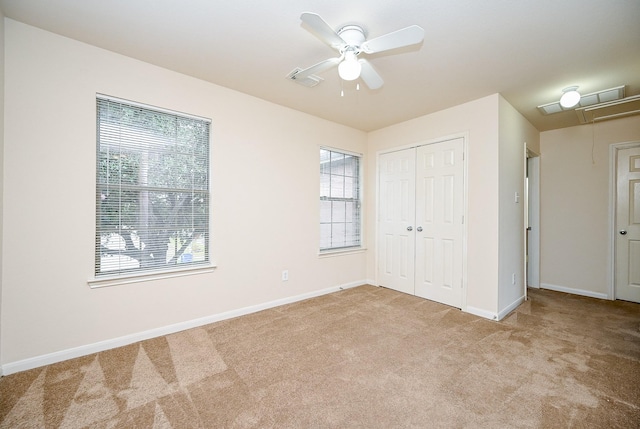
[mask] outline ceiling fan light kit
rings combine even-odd
[[[362,67],[358,61],[355,52],[351,51],[347,51],[344,56],[344,60],[338,65],[338,71],[339,75],[343,80],[350,81],[357,79],[360,75]]]
[[[339,77],[346,81],[352,81],[360,78],[369,88],[374,90],[382,87],[384,81],[368,60],[358,57],[361,53],[370,54],[378,53],[421,43],[424,38],[424,30],[416,24],[367,41],[363,28],[356,25],[346,25],[336,32],[318,15],[314,13],[306,12],[301,14],[301,19],[325,44],[338,51],[340,57],[330,58],[305,69],[289,74],[288,78],[295,81],[304,81],[314,74],[323,72],[337,66]]]

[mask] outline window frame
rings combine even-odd
[[[96,193],[95,219],[93,275],[89,278],[88,283],[91,287],[99,287],[130,283],[210,272],[215,268],[211,255],[211,233],[212,229],[211,214],[211,119],[185,113],[97,93],[95,98],[96,142],[96,180],[94,189]],[[165,194],[191,192],[204,197],[204,216],[191,212],[192,223],[198,217],[204,224],[204,261],[186,261],[182,260],[183,253],[176,257],[175,265],[161,264],[155,267],[124,269],[120,268],[116,270],[101,272],[101,236],[104,226],[100,224],[101,208],[100,201],[102,188],[106,185],[101,183],[100,176],[101,149],[100,108],[100,103],[115,103],[134,109],[143,109],[145,115],[157,114],[170,116],[177,121],[184,120],[192,120],[206,126],[206,137],[200,141],[206,144],[203,155],[192,154],[194,163],[198,160],[205,163],[204,168],[206,185],[198,187],[194,184],[185,190],[173,184],[169,184],[163,187],[150,186],[147,191],[151,193],[159,190]],[[145,153],[150,156],[156,153],[142,148],[139,153]],[[126,225],[120,219],[117,223],[121,228]],[[144,185],[136,184],[128,188],[139,188]],[[179,224],[173,224],[173,228],[180,228]],[[175,140],[174,144],[178,144],[181,140]],[[181,250],[189,248],[184,246]]]
[[[319,188],[319,207],[318,211],[319,217],[319,241],[318,252],[319,256],[332,256],[364,251],[363,218],[363,163],[364,159],[363,154],[342,149],[323,145],[319,147],[319,180],[320,184]],[[322,222],[322,201],[348,201],[350,200],[357,205],[357,244],[341,246],[322,247],[322,235],[321,226],[327,222]],[[322,151],[328,151],[331,160],[331,153],[336,153],[342,155],[355,157],[358,160],[357,165],[357,174],[353,176],[342,176],[345,177],[352,177],[357,178],[357,185],[355,189],[357,192],[357,198],[333,198],[329,195],[328,197],[322,195]],[[332,224],[337,222],[328,222]]]

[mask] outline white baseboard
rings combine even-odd
[[[497,314],[486,310],[469,306],[467,306],[466,311],[467,312],[474,315],[487,319],[492,320],[497,320],[498,316]]]
[[[561,292],[590,297],[594,298],[605,299],[610,299],[607,293],[602,293],[579,289],[545,283],[541,283],[540,286],[542,289],[546,289]]]
[[[526,297],[522,296],[509,305],[504,309],[498,313],[498,319],[496,320],[501,320],[514,310],[521,304],[524,302],[525,298]]]
[[[491,320],[497,321],[501,320],[511,312],[516,309],[519,305],[523,303],[525,298],[522,296],[517,299],[512,303],[498,313],[494,313],[486,310],[474,307],[467,306],[466,311],[471,314]]]
[[[369,283],[368,281],[362,280],[315,291],[299,295],[276,300],[252,306],[174,324],[99,342],[90,344],[9,363],[0,366],[0,375],[7,375],[83,356],[127,345],[152,338],[170,334],[220,321],[237,317],[280,306],[336,292]]]

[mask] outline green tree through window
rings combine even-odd
[[[133,272],[159,271],[208,262],[209,214],[209,121],[159,110],[115,99],[97,97],[97,182],[96,275],[118,275]]]

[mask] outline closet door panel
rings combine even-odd
[[[422,297],[460,308],[462,303],[463,209],[464,196],[463,139],[457,139],[417,147],[416,188],[416,260],[425,262],[416,264],[416,275],[415,294]]]
[[[379,172],[378,243],[378,283],[383,286],[414,295],[415,291],[415,161],[415,148],[401,151],[384,154],[379,157]]]

